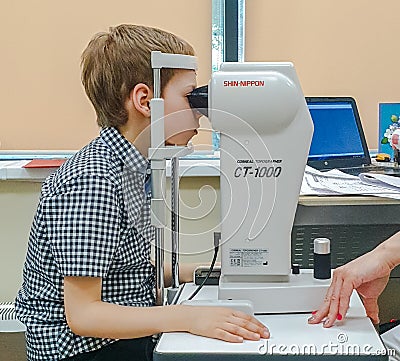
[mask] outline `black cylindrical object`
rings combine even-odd
[[[297,275],[301,274],[300,273],[300,265],[296,263],[297,264],[292,264],[292,274]]]
[[[314,241],[314,278],[319,279],[331,279],[331,261],[330,244],[330,240],[327,238],[315,238]]]
[[[206,85],[194,89],[192,92],[187,95],[188,100],[191,108],[192,108],[196,110],[207,117],[208,117],[208,85]]]

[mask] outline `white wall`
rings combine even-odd
[[[0,302],[8,301],[12,301],[21,282],[22,278],[22,268],[25,257],[30,227],[37,205],[41,184],[39,183],[11,181],[0,181],[0,283]]]

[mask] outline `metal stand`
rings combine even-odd
[[[166,202],[165,198],[166,168],[166,159],[175,159],[174,164],[175,169],[173,174],[178,174],[178,170],[179,166],[177,158],[191,153],[192,149],[185,147],[165,147],[164,117],[164,101],[161,97],[161,68],[186,69],[197,70],[197,61],[195,57],[186,55],[176,54],[165,54],[158,51],[153,51],[151,55],[151,60],[153,71],[153,82],[154,98],[150,100],[151,114],[151,146],[149,149],[149,159],[151,160],[152,182],[151,217],[151,224],[155,227],[156,287],[155,291],[156,299],[156,305],[165,305],[164,290],[164,232],[166,225]],[[179,212],[177,205],[179,201],[179,196],[176,191],[180,181],[174,181],[174,185],[173,196],[175,205],[173,209],[174,217],[173,235],[174,243],[173,281],[175,286],[179,285],[178,261],[177,254],[179,248],[176,237],[179,230],[178,222]]]
[[[171,287],[167,291],[167,300],[168,304],[172,303],[179,289],[179,178],[179,157],[175,157],[171,159],[171,234],[172,238],[171,249],[171,259],[172,281]]]

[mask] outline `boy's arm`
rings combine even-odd
[[[103,302],[101,298],[102,279],[93,277],[64,277],[64,299],[65,311],[68,325],[74,333],[83,336],[119,339],[138,338],[164,332],[182,331],[232,342],[241,342],[245,339],[257,340],[261,337],[268,338],[269,333],[266,327],[252,316],[231,309],[219,307],[202,307],[175,305],[176,306],[141,307],[124,306]]]

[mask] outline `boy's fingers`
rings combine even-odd
[[[215,330],[215,338],[225,341],[235,343],[242,343],[243,341],[243,337],[233,334],[223,329],[219,328]]]
[[[262,337],[267,338],[269,337],[269,331],[267,327],[261,322],[254,317],[250,315],[243,313],[239,311],[237,311],[233,313],[232,318],[232,323],[236,324],[250,331],[257,333]]]
[[[257,325],[257,326],[262,328],[266,328],[266,327],[263,323],[253,316],[240,311],[234,311],[232,315],[235,317],[246,320],[247,321]]]
[[[258,332],[261,328],[262,330],[263,326],[261,326],[257,323],[251,321],[253,320],[248,320],[241,318],[237,318],[239,317],[232,316],[231,321],[232,323],[244,328],[245,328],[253,332]]]
[[[253,332],[247,329],[236,324],[229,323],[225,323],[223,329],[227,331],[232,334],[242,337],[243,339],[252,340],[259,340],[260,338],[260,334],[256,332]]]

